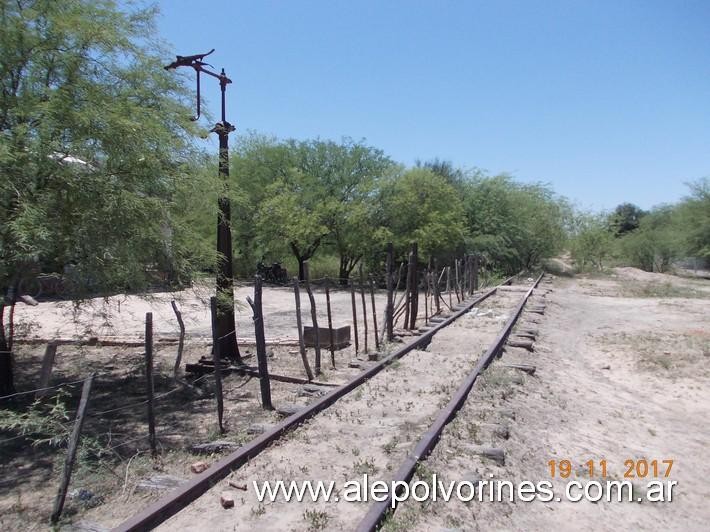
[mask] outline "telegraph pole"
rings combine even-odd
[[[229,161],[229,149],[228,144],[229,134],[235,130],[234,126],[226,120],[226,86],[232,82],[223,69],[219,74],[205,67],[212,66],[204,62],[204,57],[214,52],[214,48],[209,53],[186,56],[177,56],[176,60],[164,69],[169,70],[184,66],[193,68],[196,73],[197,90],[196,115],[192,120],[198,120],[200,116],[200,74],[204,73],[217,79],[220,83],[221,95],[221,120],[210,130],[218,135],[219,143],[219,156],[218,171],[223,183],[218,200],[217,238],[218,265],[216,277],[216,293],[217,313],[213,335],[216,344],[212,349],[219,349],[220,357],[230,359],[238,364],[242,364],[236,336],[234,301],[233,270],[233,258],[231,228],[231,207],[228,195]]]

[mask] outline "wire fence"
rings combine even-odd
[[[214,378],[214,374],[205,374],[193,380],[189,383],[178,381],[173,389],[167,391],[153,396],[152,399],[146,399],[112,408],[108,409],[88,412],[85,417],[100,420],[108,414],[118,412],[133,410],[139,407],[147,405],[150,401],[154,402],[158,402],[179,392],[184,391],[186,387],[194,387],[210,378]],[[64,389],[84,383],[86,379],[81,379],[62,383],[51,386],[24,391],[1,397],[0,399],[9,399],[18,396],[53,390]],[[148,441],[147,433],[137,437],[106,448],[105,451],[112,451],[119,448],[138,441]],[[0,446],[18,440],[25,439],[37,434],[37,432],[25,432],[9,438],[0,439]],[[235,389],[241,388],[251,380],[253,376],[247,376],[244,381],[234,386]],[[97,377],[111,377],[105,373],[97,375]],[[70,429],[69,425],[65,425],[64,429],[68,432]]]
[[[96,412],[92,412],[88,414],[88,417],[97,417],[116,412],[131,409],[148,404],[151,399],[145,399],[145,400],[129,404],[114,408]],[[153,396],[152,400],[157,401],[174,394],[177,392],[185,390],[183,386],[178,385],[178,386],[166,392]],[[206,374],[194,380],[189,384],[193,386],[209,377],[214,375]]]
[[[37,393],[70,386],[82,383],[84,382],[84,378],[79,380],[73,381],[58,384],[42,388],[38,388],[14,393],[10,395],[0,396],[0,401],[2,401],[16,397],[31,394],[37,394]]]
[[[107,382],[115,382],[116,374],[104,372],[91,377],[18,392],[0,397],[0,403],[20,396],[37,395],[37,401],[44,400],[49,408],[46,392],[71,388],[83,383],[82,395],[75,419],[53,426],[61,428],[61,439],[55,440],[54,444],[67,442],[67,464],[72,463],[71,456],[80,440],[84,418],[92,420],[85,431],[91,446],[103,457],[105,453],[113,453],[116,459],[122,462],[138,449],[138,454],[150,450],[156,456],[156,425],[154,417],[153,406],[157,403],[165,404],[167,399],[187,390],[192,389],[209,379],[214,379],[220,432],[222,428],[222,404],[221,369],[214,365],[208,372],[187,383],[177,378],[177,369],[183,351],[179,351],[171,381],[172,388],[157,394],[153,393],[152,348],[152,312],[146,316],[146,361],[145,388],[131,403],[115,405],[124,398],[120,395],[124,390],[112,389],[110,394],[95,395],[87,408],[89,392],[94,378],[98,376],[97,385],[105,387]],[[455,281],[451,266],[440,268],[413,268],[410,262],[406,285],[400,288],[404,267],[394,268],[388,273],[363,276],[362,272],[347,278],[327,276],[304,280],[292,279],[281,286],[293,288],[298,298],[298,287],[305,286],[309,293],[313,324],[313,329],[317,331],[315,302],[308,285],[314,285],[321,289],[324,282],[328,296],[327,288],[348,287],[352,290],[358,287],[361,293],[362,313],[356,310],[356,298],[352,296],[352,314],[356,355],[358,351],[358,336],[357,321],[364,322],[364,350],[368,353],[367,340],[369,315],[364,290],[371,290],[371,315],[377,349],[379,349],[377,325],[379,310],[384,310],[381,326],[387,318],[387,311],[375,303],[375,283],[387,282],[390,298],[394,296],[393,314],[400,314],[409,303],[409,297],[425,297],[423,322],[446,309],[453,310],[446,300],[451,301],[451,294],[456,293],[456,303],[465,296],[492,283],[492,276],[481,273],[480,284],[477,269],[474,283],[472,270],[464,270],[464,260],[455,262]],[[35,441],[46,441],[41,432],[27,432],[0,440],[0,446],[19,440],[35,437]],[[184,437],[190,429],[189,412],[180,404],[180,412],[186,416],[185,424],[179,423],[185,433],[179,436]],[[243,371],[244,382],[232,382],[231,389],[242,388],[255,376]],[[405,318],[405,328],[413,328],[417,319],[416,302],[412,307],[413,319]],[[213,336],[213,343],[237,335],[236,329],[219,336]],[[379,338],[385,342],[386,326],[379,328]],[[299,315],[299,342],[303,351],[302,329]],[[332,331],[330,302],[328,298],[328,311],[329,327]],[[165,423],[157,437],[167,437]],[[180,350],[184,339],[184,328],[181,321]],[[173,304],[173,309],[180,321],[180,313]],[[119,426],[119,433],[111,431],[114,426]],[[395,324],[398,316],[388,316]],[[128,475],[127,465],[124,483],[124,491]],[[160,446],[162,450],[168,440],[164,439]],[[472,268],[471,264],[467,261],[466,268]],[[79,436],[74,440],[74,435],[78,430]],[[335,359],[333,354],[333,369],[335,369]],[[193,413],[201,412],[200,406]],[[125,416],[113,414],[131,413]],[[283,379],[290,377],[275,375]],[[104,406],[100,410],[95,405]],[[64,487],[70,482],[68,477]],[[256,375],[262,378],[263,372]],[[206,370],[204,365],[199,371]],[[297,303],[297,312],[301,312]],[[318,352],[316,360],[321,356]],[[331,337],[331,352],[333,342]]]

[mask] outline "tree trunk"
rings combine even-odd
[[[321,238],[318,238],[315,242],[305,249],[302,253],[294,242],[290,242],[290,246],[292,251],[298,262],[299,268],[299,275],[298,277],[300,281],[305,281],[305,273],[304,262],[310,259],[314,255],[316,251],[319,246]]]
[[[14,382],[12,358],[11,352],[7,350],[5,346],[0,345],[0,396],[11,395],[15,393]]]
[[[306,260],[303,256],[297,256],[299,270],[298,277],[300,281],[304,281],[305,279],[305,264]]]
[[[349,273],[347,267],[347,257],[341,254],[340,258],[338,282],[341,286],[347,286],[348,282]]]
[[[348,284],[349,278],[356,265],[360,262],[362,258],[362,254],[355,257],[348,256],[347,254],[340,254],[339,278],[340,276],[339,283],[342,286],[347,286]]]
[[[13,364],[12,354],[10,350],[10,341],[5,334],[5,324],[4,319],[6,306],[4,302],[0,302],[0,396],[10,395],[15,393],[14,381]]]

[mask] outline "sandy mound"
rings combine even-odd
[[[659,273],[649,272],[633,267],[615,267],[612,271],[621,278],[630,279],[635,281],[652,282],[662,282],[666,283],[670,282],[679,281],[678,277],[674,275],[666,273]]]
[[[554,258],[547,259],[543,262],[543,266],[545,270],[556,275],[571,276],[575,275],[575,268],[567,261],[568,257],[556,257]]]

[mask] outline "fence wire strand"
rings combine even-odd
[[[147,404],[150,401],[148,399],[111,409],[89,413],[86,417],[95,417],[104,415],[110,413],[133,408]],[[155,401],[160,400],[177,392],[182,390],[182,387],[176,387],[176,388],[154,396],[153,399]],[[207,374],[196,379],[190,384],[195,384],[205,379],[211,375]]]
[[[79,379],[81,380],[72,381],[42,388],[18,392],[8,395],[4,396],[0,396],[0,401],[18,396],[30,394],[34,394],[41,391],[45,391],[78,384],[79,383],[83,383],[85,379]]]

